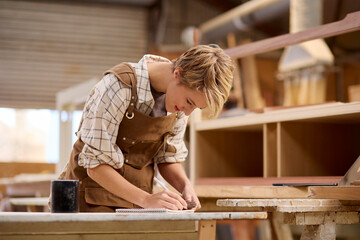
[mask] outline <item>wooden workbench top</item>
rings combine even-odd
[[[58,222],[79,221],[88,222],[111,221],[133,221],[156,220],[216,220],[239,219],[267,219],[267,213],[263,212],[224,212],[180,213],[131,213],[127,214],[105,213],[46,213],[38,212],[34,213],[16,212],[0,212],[0,223],[3,222]]]
[[[351,201],[343,201],[332,199],[219,199],[216,204],[217,206],[230,207],[237,207],[243,211],[258,211],[260,208],[263,211],[291,212],[327,212],[331,211],[342,212],[356,212],[360,211],[360,201],[355,200]]]
[[[333,177],[329,176],[327,177],[282,177],[278,178],[274,177],[268,178],[257,177],[247,178],[198,178],[195,185],[195,190],[199,198],[221,198],[268,199],[326,199],[349,200],[360,200],[360,185],[342,186],[272,186],[272,183],[335,183],[339,181],[341,177],[337,176]]]

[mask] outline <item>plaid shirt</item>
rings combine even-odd
[[[101,164],[107,164],[116,169],[122,168],[124,162],[124,158],[121,150],[116,144],[116,140],[118,132],[119,126],[130,102],[131,92],[130,88],[121,83],[113,74],[107,74],[93,88],[85,104],[82,117],[77,135],[85,144],[83,149],[79,156],[78,164],[86,168],[93,168]],[[154,106],[154,100],[151,91],[147,66],[146,62],[157,62],[161,61],[170,62],[165,58],[153,55],[146,55],[137,63],[130,63],[134,68],[136,72],[138,82],[137,87],[138,100],[136,104],[136,109],[147,115],[150,114]],[[183,138],[188,118],[183,112],[179,112],[177,120],[173,129],[175,136],[168,138],[167,143],[176,148],[176,153],[166,152],[160,150],[153,160],[157,163],[174,162],[179,162],[184,161],[187,155],[188,151],[184,143]]]

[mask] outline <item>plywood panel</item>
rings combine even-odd
[[[341,124],[301,122],[286,122],[281,124],[280,136],[281,146],[281,172],[281,176],[323,176],[336,175],[334,176],[344,175],[353,162],[355,161],[359,154],[360,144],[358,137],[360,133],[360,125],[355,123],[353,124]]]
[[[263,154],[262,131],[207,131],[203,132],[198,132],[197,139],[198,143],[196,151],[196,173],[197,177],[217,177],[262,176],[262,160]]]

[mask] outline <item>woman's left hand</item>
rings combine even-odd
[[[184,188],[182,194],[182,196],[187,203],[192,202],[193,202],[197,205],[193,208],[191,209],[196,210],[197,210],[201,208],[201,205],[199,200],[191,184],[187,184]]]

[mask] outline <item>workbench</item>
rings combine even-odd
[[[233,207],[238,208],[239,211],[259,211],[259,210],[268,212],[272,219],[274,230],[279,239],[292,239],[291,232],[285,228],[281,228],[282,224],[300,225],[304,226],[301,236],[301,240],[311,239],[316,240],[336,240],[336,233],[335,229],[337,224],[360,224],[360,200],[347,200],[325,199],[219,199],[217,202],[217,206],[226,207]]]
[[[318,239],[313,236],[318,236],[324,232],[329,232],[333,234],[321,239],[335,239],[335,228],[342,230],[345,226],[340,226],[336,227],[336,225],[347,224],[346,228],[352,231],[357,228],[353,224],[359,224],[360,198],[360,188],[358,185],[341,187],[337,186],[272,186],[272,184],[278,182],[297,183],[302,182],[315,183],[338,182],[340,177],[293,177],[271,178],[233,178],[199,179],[195,186],[195,190],[200,200],[202,207],[199,211],[233,212],[264,211],[268,213],[268,221],[262,221],[255,226],[265,229],[265,235],[278,240],[289,240],[293,239],[293,233],[289,230],[300,229],[299,234],[303,234],[303,239]],[[355,231],[353,235],[358,233],[359,238],[354,239],[360,239],[360,231]],[[249,232],[255,229],[248,229]]]
[[[127,240],[137,239],[156,240],[166,239],[179,240],[197,239],[202,240],[215,240],[216,221],[220,220],[267,219],[267,213],[263,212],[230,212],[224,213],[218,212],[196,213],[129,213],[125,214],[109,213],[46,213],[0,212],[0,239],[12,240],[13,239],[24,239],[28,240],[41,239],[64,239],[68,240],[79,239],[100,239],[104,240],[108,239]]]

